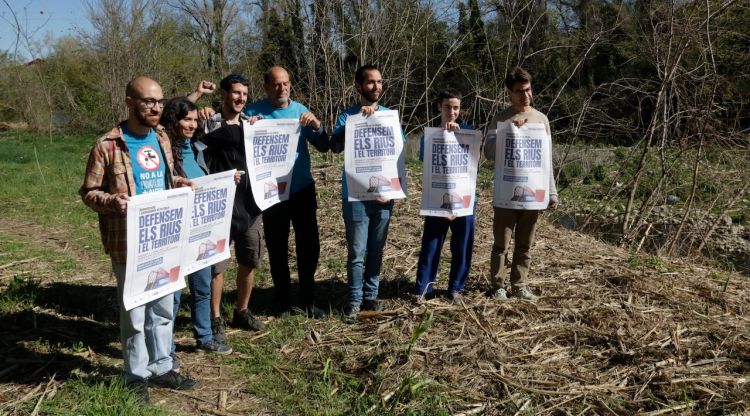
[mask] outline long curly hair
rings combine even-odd
[[[178,97],[168,100],[165,104],[161,118],[161,124],[164,128],[171,142],[174,159],[174,167],[178,175],[184,176],[182,148],[183,144],[188,138],[180,136],[178,125],[179,121],[186,117],[190,111],[198,110],[196,104],[183,97]],[[203,132],[199,127],[192,138],[200,139]]]

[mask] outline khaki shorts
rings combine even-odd
[[[238,264],[249,267],[254,269],[260,266],[264,250],[264,240],[262,222],[262,216],[259,215],[252,220],[251,225],[243,232],[232,229],[230,232],[230,242],[234,242],[235,254]],[[230,259],[227,259],[212,266],[212,274],[216,274],[224,272],[229,266]]]

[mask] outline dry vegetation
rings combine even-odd
[[[367,409],[373,414],[400,414],[407,412],[462,414],[743,414],[749,409],[750,333],[746,311],[750,294],[743,277],[685,261],[673,262],[654,257],[637,256],[579,233],[562,230],[543,220],[533,255],[533,287],[543,297],[537,304],[515,300],[502,303],[486,298],[488,259],[491,243],[491,197],[486,190],[480,195],[474,265],[465,302],[454,306],[439,297],[422,305],[413,304],[407,294],[412,282],[421,234],[421,222],[418,218],[419,182],[410,179],[410,200],[398,204],[386,249],[381,294],[386,311],[362,316],[359,324],[347,325],[334,318],[321,321],[268,317],[271,328],[287,320],[304,334],[278,346],[276,351],[285,363],[272,366],[272,373],[294,385],[294,371],[321,379],[356,378],[365,391],[381,398]],[[1,413],[16,414],[24,403],[42,402],[74,374],[92,377],[115,373],[119,362],[115,327],[104,309],[89,317],[63,307],[51,295],[84,283],[82,303],[94,303],[113,294],[106,277],[107,263],[89,257],[60,235],[30,224],[4,223],[1,232],[45,243],[58,251],[73,251],[79,262],[71,272],[44,276],[42,287],[47,287],[46,305],[4,317],[2,332],[7,351],[0,377]],[[192,392],[155,391],[154,398],[176,414],[280,414],[282,407],[255,391],[236,363],[251,356],[242,346],[229,358],[195,354],[187,325],[177,335],[185,370],[200,381],[202,389]],[[343,303],[345,247],[340,209],[338,164],[318,169],[319,218],[323,241],[320,272],[320,298],[330,300],[334,309]],[[35,339],[72,344],[83,338],[87,347],[61,361],[59,355],[47,351]],[[4,286],[11,274],[19,275],[38,266],[39,259],[0,263]],[[268,336],[233,331],[229,339],[236,345],[254,346]],[[444,269],[438,286],[445,288]]]

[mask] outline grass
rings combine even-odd
[[[60,391],[52,398],[44,402],[42,409],[42,414],[51,414],[63,416],[67,415],[74,416],[83,415],[88,416],[111,415],[153,416],[168,415],[168,411],[163,406],[143,406],[139,404],[135,395],[125,387],[119,377],[112,377],[105,380],[78,378],[69,379]]]

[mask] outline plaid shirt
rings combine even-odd
[[[79,191],[84,203],[98,213],[101,237],[105,252],[110,255],[114,263],[125,264],[127,257],[127,215],[118,213],[114,204],[116,194],[124,193],[130,196],[135,195],[136,187],[133,172],[131,157],[123,136],[122,123],[97,140],[90,153],[83,183]],[[161,150],[163,159],[167,161],[166,187],[171,189],[173,181],[174,162],[169,139],[160,126],[156,130]]]

